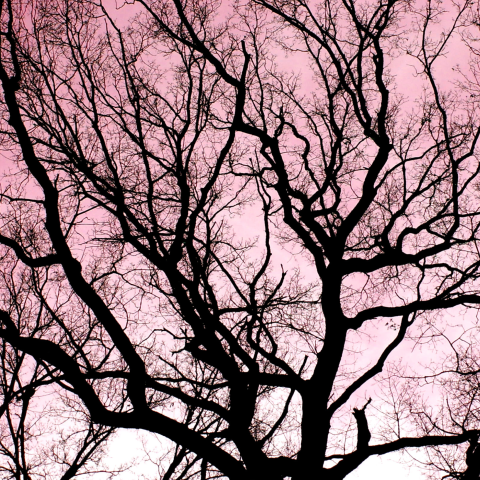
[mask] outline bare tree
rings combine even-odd
[[[2,0],[0,21],[1,143],[6,164],[1,196],[2,269],[22,265],[14,279],[28,294],[28,313],[12,295],[2,296],[0,336],[5,349],[22,358],[18,379],[41,368],[41,378],[83,406],[96,429],[140,429],[171,440],[173,449],[159,468],[165,478],[297,479],[342,479],[371,456],[424,448],[438,469],[470,478],[477,469],[479,423],[474,343],[479,340],[476,315],[479,297],[479,82],[478,12],[474,3],[397,0],[360,1],[252,0],[227,5],[211,0],[136,0],[116,10],[114,2],[89,0]],[[427,362],[401,361],[394,355],[402,347],[429,354]],[[465,460],[449,471],[444,465],[454,448]],[[450,62],[456,48],[459,63]]]
[[[78,401],[67,392],[61,395],[55,394],[55,383],[62,379],[56,371],[40,360],[36,360],[3,341],[0,362],[0,471],[1,479],[54,479],[68,480],[80,474],[102,473],[106,479],[126,470],[125,465],[118,468],[104,465],[103,458],[109,439],[115,431],[114,427],[94,424],[88,413]],[[42,335],[41,318],[49,306],[36,303],[46,283],[37,283],[38,278],[29,277],[21,263],[10,255],[9,267],[0,273],[2,280],[2,299],[14,308],[21,330],[28,324],[37,335]],[[6,254],[3,259],[3,265],[8,266]],[[56,314],[50,310],[49,315],[54,319]]]

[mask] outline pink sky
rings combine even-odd
[[[356,471],[348,476],[348,480],[383,480],[387,475],[390,480],[410,479],[415,480],[422,478],[422,471],[415,467],[404,466],[399,453],[379,458],[370,458]],[[401,56],[391,61],[391,70],[396,79],[396,93],[405,97],[404,109],[407,113],[415,107],[415,101],[421,94],[424,79],[413,74],[421,66],[411,57]],[[161,442],[152,441],[148,434],[138,436],[136,432],[122,431],[112,443],[110,454],[113,463],[122,462],[130,457],[143,458],[142,439],[144,437],[148,449],[161,454]],[[360,352],[345,355],[344,364],[353,363],[352,368],[367,367],[391,340],[394,334],[393,330],[383,329],[383,322],[381,320],[366,327],[362,333],[371,335],[370,344],[366,339],[364,345],[369,347],[368,355]],[[285,247],[276,242],[272,248],[275,256],[272,275],[279,274],[281,266],[292,271],[296,268],[300,269],[306,282],[317,279],[316,273],[307,256],[298,255],[299,247],[293,243]],[[457,64],[466,64],[468,57],[468,51],[459,39],[455,39],[436,66],[436,74],[440,80],[441,88],[447,91],[460,76],[454,71]],[[263,221],[258,203],[244,211],[244,217],[235,221],[233,225],[238,239],[251,239],[258,236],[259,252],[263,247]],[[436,352],[431,345],[421,346],[412,341],[406,341],[391,357],[392,362],[403,360],[421,369],[425,360],[438,353],[443,348],[446,352],[448,345],[442,344]],[[308,94],[317,89],[306,66],[304,57],[299,55],[286,56],[279,50],[277,57],[279,67],[287,71],[302,72],[303,93]],[[113,9],[115,3],[111,0],[104,3],[118,19],[120,25],[127,25],[130,15],[141,9],[137,5],[116,2],[117,10]],[[345,409],[349,411],[354,407],[365,403],[365,399],[377,388],[370,382],[349,401]],[[131,472],[122,475],[121,479],[138,478],[142,473],[155,475],[155,466],[141,462]],[[433,33],[441,36],[441,30],[449,25],[449,18],[446,14],[444,24],[439,24]],[[351,283],[352,288],[362,285],[365,280],[359,274]],[[458,335],[457,328],[451,327],[446,332],[453,336]],[[224,6],[221,14],[229,13],[229,6]],[[476,318],[467,317],[466,321],[474,323]],[[375,399],[370,408],[372,413],[375,406]],[[357,332],[350,334],[355,341]],[[79,246],[79,252],[84,248]]]

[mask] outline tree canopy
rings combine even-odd
[[[119,474],[100,461],[107,442],[116,429],[142,430],[169,440],[157,456],[163,479],[342,479],[372,456],[408,451],[436,478],[478,478],[480,471],[479,331],[477,314],[480,297],[480,157],[480,13],[477,2],[454,0],[242,0],[136,0],[122,4],[107,0],[0,0],[0,146],[2,153],[0,192],[0,472],[10,479],[71,478],[80,473]],[[34,442],[46,434],[60,435],[59,446],[48,451]],[[35,427],[46,414],[61,423]]]

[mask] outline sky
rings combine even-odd
[[[142,442],[146,443],[147,447],[154,455],[156,451],[160,457],[162,453],[161,444],[151,440],[148,436],[134,431],[120,431],[112,441],[109,450],[109,455],[113,464],[131,461],[137,463],[130,471],[121,475],[120,480],[135,479],[142,475],[155,477],[156,471],[155,465],[145,462]],[[419,480],[423,478],[421,470],[406,463],[405,458],[397,454],[393,454],[380,457],[372,457],[365,462],[355,471],[348,476],[348,480],[386,480],[398,480],[408,478],[412,480]],[[415,83],[412,76],[412,71],[417,67],[407,58],[403,57],[392,62],[391,68],[398,81],[398,92],[403,94],[408,98],[406,102],[413,102],[420,94],[421,90],[419,81]],[[439,67],[442,71],[442,81],[446,88],[455,78],[454,68],[456,63],[465,61],[465,52],[462,48],[460,43],[454,43],[446,55],[441,61]],[[261,229],[262,218],[253,219],[246,211],[245,216],[249,221],[241,227],[244,235],[250,237],[255,236],[257,229]],[[294,56],[279,58],[279,64],[286,68],[290,65],[296,67],[301,60]],[[420,360],[422,353],[418,351],[412,353],[411,345],[407,345],[397,353],[397,357],[410,355],[411,360],[417,354]],[[293,256],[283,253],[282,260],[287,266],[294,266],[299,260]],[[304,80],[306,88],[312,88],[307,77]],[[129,15],[133,12],[132,7],[128,8]],[[304,273],[309,269],[304,268]],[[386,337],[381,339],[386,342]],[[442,25],[438,25],[440,30]]]

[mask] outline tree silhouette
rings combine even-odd
[[[34,374],[83,406],[94,429],[140,429],[171,440],[170,463],[162,466],[164,478],[303,479],[342,479],[371,456],[423,449],[440,471],[471,476],[480,431],[476,310],[479,303],[479,182],[478,139],[480,134],[478,18],[475,2],[356,1],[252,0],[227,5],[215,0],[138,0],[121,5],[99,0],[0,0],[1,133],[4,171],[1,194],[1,270],[13,273],[2,285],[0,335],[5,349],[29,360],[19,364],[18,379]],[[462,452],[461,467],[444,468],[443,453]],[[401,361],[396,351],[411,352],[416,356]],[[19,296],[10,295],[12,281]]]

